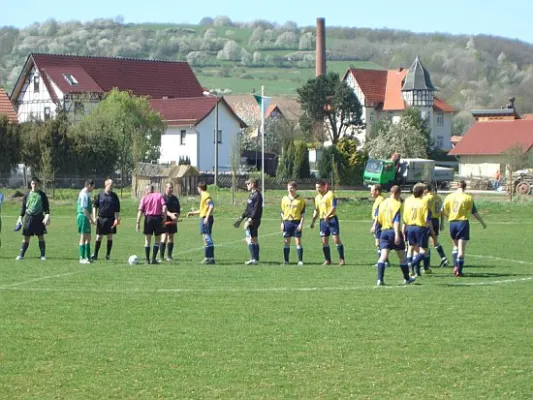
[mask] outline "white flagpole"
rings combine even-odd
[[[264,86],[261,86],[261,126],[262,138],[261,136],[262,144],[261,142],[262,152],[262,179],[261,188],[263,196],[263,207],[265,200],[265,159],[264,161],[265,155],[265,115],[264,104]]]

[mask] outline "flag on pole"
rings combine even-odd
[[[262,109],[265,114],[273,98],[264,96],[253,94],[255,95],[253,95],[257,102],[261,111],[261,107]]]

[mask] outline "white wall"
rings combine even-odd
[[[161,155],[159,161],[161,163],[178,162],[181,157],[189,157],[193,166],[197,166],[198,160],[198,154],[197,150],[198,146],[198,134],[196,131],[194,126],[186,125],[188,126],[168,126],[166,132],[161,137]],[[186,131],[185,136],[185,144],[181,145],[181,132],[182,130]]]
[[[443,143],[442,149],[446,150],[450,150],[452,147],[451,141],[452,123],[452,113],[443,113],[443,124],[438,126],[437,121],[437,116],[440,112],[435,110],[433,114],[432,127],[432,135],[436,142],[438,137],[441,136]]]
[[[20,123],[28,121],[32,115],[40,119],[44,120],[44,111],[45,107],[50,107],[50,116],[51,118],[55,117],[56,106],[47,90],[42,78],[40,76],[39,91],[34,91],[34,75],[39,73],[34,66],[28,76],[32,77],[24,83],[21,91],[15,103],[17,108],[18,118]]]
[[[463,177],[479,177],[494,178],[498,169],[502,174],[505,169],[503,163],[503,157],[498,155],[471,155],[467,156],[459,156],[459,175]]]

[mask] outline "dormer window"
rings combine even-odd
[[[69,73],[68,73],[63,74],[63,75],[66,81],[71,85],[77,85],[78,83],[78,82],[73,75]]]
[[[39,92],[40,88],[40,76],[38,75],[34,75],[33,82],[33,86],[34,92]]]

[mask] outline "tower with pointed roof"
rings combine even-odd
[[[409,69],[404,79],[401,91],[404,99],[410,107],[416,107],[422,109],[432,108],[434,101],[434,93],[436,90],[431,81],[430,75],[423,65],[418,56],[417,57]]]

